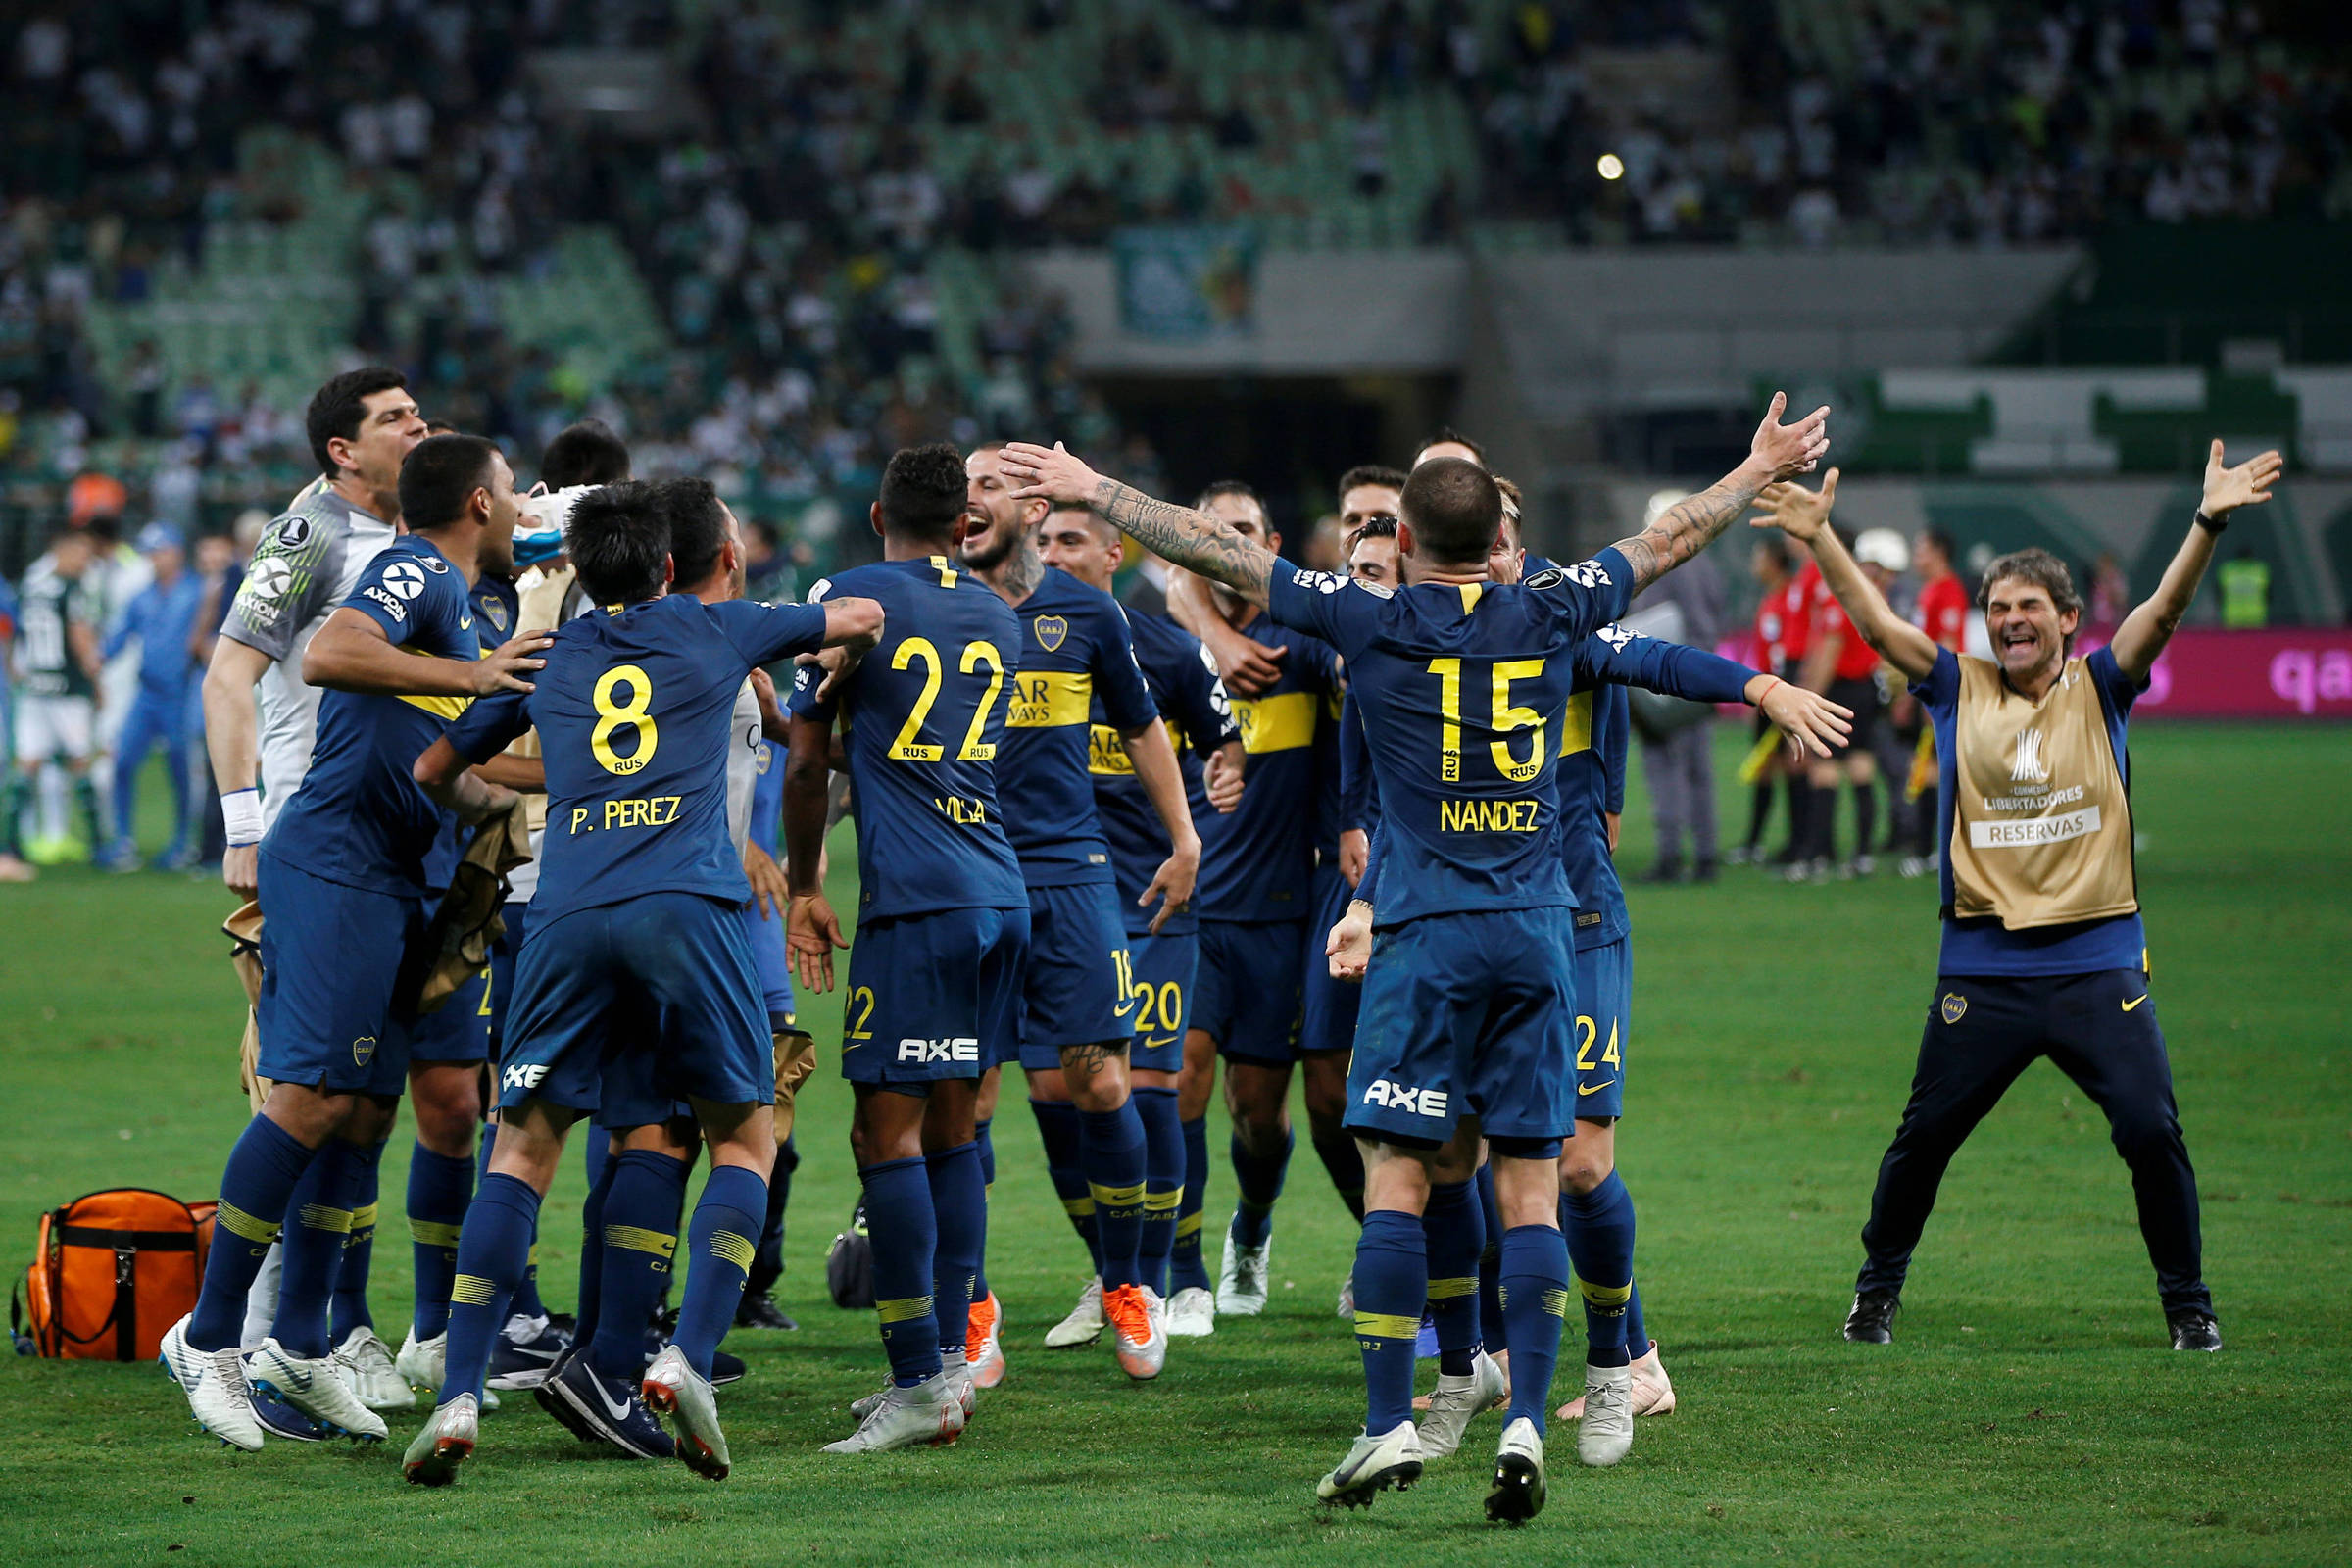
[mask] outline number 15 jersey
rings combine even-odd
[[[844,749],[853,785],[860,875],[859,921],[972,907],[1028,909],[1028,898],[1020,866],[1000,816],[996,782],[1020,647],[1021,621],[1001,597],[979,579],[938,556],[858,565],[812,586],[810,603],[833,597],[871,598],[885,609],[883,639],[834,690],[819,700],[820,671],[800,669],[789,708],[794,716],[830,722],[838,709],[845,718]]]
[[[603,607],[556,628],[531,693],[505,692],[475,702],[448,732],[453,746],[471,762],[484,762],[530,727],[539,730],[549,803],[540,880],[531,904],[534,930],[566,913],[661,892],[688,892],[739,904],[751,896],[728,822],[725,773],[736,696],[752,668],[822,646],[826,612],[812,605],[769,606],[741,600],[706,605],[691,596],[674,594],[623,607]]]

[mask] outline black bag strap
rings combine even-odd
[[[115,1250],[116,1266],[116,1290],[114,1306],[109,1322],[115,1326],[117,1342],[116,1359],[120,1362],[130,1362],[137,1358],[136,1269],[136,1249],[119,1245]]]
[[[66,1225],[57,1227],[63,1245],[118,1250],[160,1251],[195,1251],[194,1233],[159,1231],[119,1230]]]

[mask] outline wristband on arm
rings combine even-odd
[[[220,798],[223,814],[226,845],[232,849],[257,845],[263,836],[263,816],[257,788],[247,788],[222,793]]]

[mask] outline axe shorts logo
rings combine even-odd
[[[1388,1080],[1374,1080],[1363,1093],[1362,1102],[1401,1112],[1443,1119],[1448,1113],[1449,1094],[1445,1091],[1399,1085]]]
[[[363,1036],[355,1039],[352,1044],[352,1054],[355,1065],[363,1068],[367,1066],[377,1050],[378,1042],[376,1038],[371,1036]]]
[[[546,1063],[511,1065],[504,1070],[502,1082],[505,1089],[536,1090],[544,1080],[549,1069]]]
[[[1956,993],[1946,993],[1940,1002],[1940,1016],[1947,1025],[1957,1024],[1965,1014],[1968,1006],[1967,999]]]
[[[978,1063],[978,1044],[976,1039],[968,1036],[944,1039],[904,1038],[899,1042],[897,1059],[901,1062],[923,1064],[938,1062],[964,1063]]]

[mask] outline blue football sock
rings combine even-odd
[[[988,1226],[988,1205],[996,1176],[996,1157],[991,1133],[992,1119],[979,1119],[975,1125],[975,1137],[983,1186],[983,1200],[979,1221],[979,1258],[973,1285],[973,1300],[986,1300],[991,1293],[986,1274],[986,1245]]]
[[[1355,1332],[1363,1362],[1367,1395],[1366,1434],[1377,1437],[1411,1419],[1416,1339],[1430,1283],[1421,1216],[1391,1210],[1375,1210],[1367,1214],[1359,1234],[1354,1266]]]
[[[511,1304],[512,1294],[526,1265],[541,1200],[525,1181],[496,1172],[481,1182],[463,1221],[448,1331],[446,1369],[437,1403],[445,1406],[461,1395],[481,1396],[489,1358]],[[628,1370],[632,1378],[639,1369],[633,1361]]]
[[[380,1164],[387,1144],[379,1141],[355,1147],[359,1152],[359,1172],[353,1195],[352,1223],[337,1272],[331,1306],[330,1344],[341,1345],[357,1328],[372,1328],[372,1314],[368,1302],[368,1289],[371,1273],[372,1248],[379,1217]]]
[[[1481,1341],[1478,1305],[1478,1264],[1485,1248],[1484,1223],[1472,1182],[1432,1185],[1422,1223],[1428,1273],[1428,1310],[1437,1334],[1441,1373],[1458,1377],[1472,1373]]]
[[[324,1356],[331,1348],[327,1339],[329,1307],[351,1224],[351,1195],[359,1189],[363,1156],[357,1147],[338,1138],[329,1140],[291,1196],[282,1238],[282,1270],[279,1299],[271,1334],[288,1353],[305,1359]]]
[[[419,1143],[413,1149],[408,1176],[407,1204],[416,1287],[413,1310],[413,1332],[421,1342],[445,1332],[448,1323],[450,1291],[456,1271],[462,1226],[475,1187],[476,1165],[472,1158],[441,1155]]]
[[[1083,1165],[1096,1211],[1102,1281],[1106,1291],[1140,1283],[1140,1251],[1145,1213],[1146,1143],[1144,1126],[1132,1098],[1112,1112],[1081,1112]]]
[[[868,1165],[860,1173],[872,1257],[873,1287],[881,1334],[896,1385],[908,1388],[940,1372],[940,1343],[933,1298],[937,1230],[925,1161],[917,1156]]]
[[[538,1245],[535,1236],[524,1277],[515,1290],[510,1313],[535,1318],[546,1315],[546,1309],[538,1288]],[[488,1175],[497,1130],[496,1123],[485,1123],[478,1145],[477,1180]]]
[[[1103,1272],[1097,1207],[1088,1180],[1085,1160],[1083,1124],[1077,1108],[1069,1102],[1034,1100],[1028,1102],[1038,1125],[1049,1175],[1063,1208],[1086,1247],[1094,1272],[1099,1276]]]
[[[582,1208],[582,1250],[572,1343],[584,1347],[592,1340],[598,1328],[602,1289],[604,1206],[614,1172],[613,1162],[608,1157],[592,1162],[596,1174]],[[605,1130],[591,1125],[586,1131],[592,1146],[605,1145],[608,1136]]]
[[[1563,1201],[1570,1220],[1564,1231],[1578,1291],[1583,1299],[1588,1337],[1588,1363],[1596,1366],[1620,1366],[1627,1362],[1627,1309],[1631,1295],[1636,1223],[1632,1200],[1614,1171],[1588,1194],[1567,1194]]]
[[[1365,1168],[1356,1139],[1341,1127],[1310,1127],[1310,1141],[1352,1219],[1360,1223],[1364,1216]]]
[[[1630,1359],[1639,1359],[1649,1352],[1650,1344],[1642,1312],[1642,1304],[1637,1280],[1629,1297],[1626,1317],[1626,1346]]]
[[[1494,1189],[1491,1164],[1482,1164],[1477,1170],[1474,1183],[1482,1217],[1485,1242],[1479,1264],[1479,1290],[1481,1342],[1490,1348],[1507,1346],[1499,1284],[1500,1242],[1503,1232]]]
[[[1523,1417],[1532,1420],[1539,1435],[1544,1432],[1568,1298],[1569,1269],[1565,1240],[1556,1228],[1530,1225],[1506,1229],[1500,1246],[1499,1280],[1513,1391],[1505,1424]]]
[[[1185,1137],[1174,1088],[1141,1087],[1132,1090],[1132,1101],[1143,1125],[1145,1137],[1144,1219],[1138,1255],[1141,1281],[1164,1298],[1170,1292],[1169,1269],[1178,1212],[1185,1189]]]
[[[976,1140],[925,1157],[926,1178],[935,1219],[934,1283],[934,1313],[942,1353],[964,1350],[969,1336],[969,1316],[978,1269],[978,1253],[986,1205]]]
[[[1181,1123],[1184,1153],[1183,1194],[1178,1206],[1170,1257],[1170,1292],[1192,1288],[1212,1289],[1202,1254],[1203,1215],[1209,1161],[1205,1116]]]
[[[599,1230],[603,1253],[596,1332],[586,1353],[593,1369],[609,1379],[633,1379],[642,1371],[647,1326],[674,1275],[677,1248],[676,1231],[688,1175],[688,1163],[657,1151],[631,1149],[612,1158]]]
[[[713,1163],[688,1226],[688,1272],[673,1342],[693,1370],[706,1379],[710,1375],[712,1355],[734,1319],[757,1250],[768,1199],[765,1173],[738,1165]]]
[[[1264,1157],[1250,1152],[1238,1129],[1231,1140],[1230,1156],[1237,1180],[1238,1196],[1232,1225],[1233,1238],[1239,1245],[1251,1248],[1263,1245],[1270,1234],[1272,1210],[1282,1192],[1296,1135],[1286,1125],[1278,1153]]]
[[[316,1153],[264,1115],[252,1119],[232,1149],[221,1180],[214,1242],[208,1253],[204,1278],[187,1335],[189,1346],[202,1351],[232,1348],[238,1344],[249,1291],[280,1230],[290,1197],[314,1161]]]

